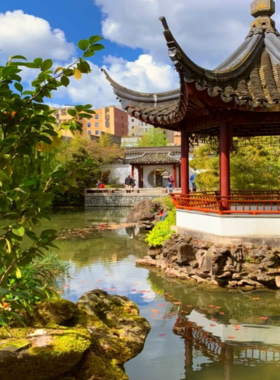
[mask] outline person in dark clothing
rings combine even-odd
[[[130,175],[128,175],[128,176],[125,180],[125,185],[126,189],[131,189],[132,185],[132,181],[133,181]]]

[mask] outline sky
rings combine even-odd
[[[250,4],[252,0],[82,0],[48,0],[47,2],[35,0],[0,0],[0,63],[3,64],[9,56],[21,54],[31,60],[38,57],[53,59],[55,65],[66,65],[72,63],[81,51],[76,47],[79,40],[95,35],[103,35],[105,48],[90,59],[92,72],[78,81],[72,79],[69,88],[60,88],[51,101],[53,105],[92,104],[94,108],[118,103],[111,87],[100,70],[103,66],[115,80],[126,87],[143,92],[159,92],[178,88],[178,76],[168,56],[168,50],[162,33],[163,29],[158,17],[165,16],[173,34],[188,56],[199,65],[208,68],[214,68],[226,59],[244,40],[248,34],[252,18],[250,14]],[[24,70],[23,75],[24,86],[29,87],[32,77],[29,71]],[[273,19],[280,22],[280,15],[276,14]]]

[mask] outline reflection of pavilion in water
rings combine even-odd
[[[234,366],[255,366],[259,364],[270,363],[280,363],[280,327],[276,326],[258,325],[239,325],[240,329],[243,329],[243,333],[238,336],[239,328],[237,332],[233,325],[223,325],[218,322],[214,324],[213,322],[198,312],[194,311],[187,318],[179,316],[174,327],[174,333],[182,337],[185,341],[185,361],[186,379],[188,373],[200,369],[203,373],[204,365],[211,366],[215,366],[215,363],[224,363],[224,380],[231,380]],[[201,364],[200,368],[197,368],[195,364],[196,358],[202,354],[205,360]],[[198,319],[201,324],[198,324]]]

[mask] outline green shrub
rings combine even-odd
[[[165,241],[171,238],[171,237],[175,232],[170,228],[175,225],[176,225],[176,212],[174,207],[171,211],[169,211],[168,215],[164,221],[160,221],[147,236],[145,240],[149,245],[155,247],[162,246]]]
[[[163,197],[157,198],[152,201],[157,202],[158,202],[162,204],[163,208],[166,210],[173,210],[175,207],[170,196],[165,196],[167,197]]]

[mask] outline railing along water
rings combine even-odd
[[[276,191],[268,192],[270,191],[262,192],[253,192],[253,196],[249,191],[234,192],[230,197],[223,197],[217,194],[209,193],[192,193],[188,195],[184,195],[178,193],[170,195],[174,204],[177,209],[184,209],[190,211],[198,211],[208,213],[214,213],[222,215],[235,214],[248,214],[252,215],[267,214],[280,214],[280,192]],[[229,207],[222,207],[226,204]]]

